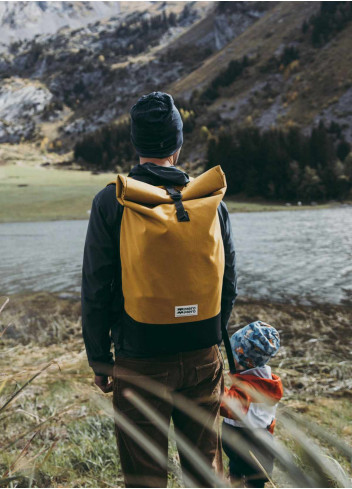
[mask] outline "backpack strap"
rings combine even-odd
[[[183,205],[182,200],[182,196],[181,192],[172,187],[166,186],[165,187],[165,188],[168,193],[171,197],[175,204],[177,218],[179,222],[185,222],[190,221],[189,215],[188,214]]]
[[[222,325],[222,336],[227,356],[228,359],[229,369],[232,374],[236,373],[236,369],[235,365],[234,358],[231,346],[227,329],[225,325]]]

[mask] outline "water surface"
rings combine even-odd
[[[347,207],[343,208],[306,211],[246,213],[231,214],[231,218],[236,246],[239,283],[239,291],[240,295],[275,300],[297,300],[305,302],[310,298],[318,302],[339,303],[345,301],[352,301],[352,209]],[[4,295],[27,291],[70,291],[76,293],[80,290],[82,256],[88,220],[66,221],[0,224],[0,236],[1,250],[0,273],[1,280],[0,293]]]

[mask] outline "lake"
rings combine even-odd
[[[307,211],[242,213],[231,214],[231,219],[236,247],[240,295],[282,301],[298,301],[304,303],[315,301],[326,303],[352,303],[352,211],[351,207]],[[1,280],[0,293],[4,295],[28,291],[42,291],[79,293],[80,287],[80,278],[83,249],[88,220],[62,221],[0,224],[0,236],[1,250],[0,273]]]

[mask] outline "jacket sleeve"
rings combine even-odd
[[[224,392],[224,398],[229,399],[227,400],[237,401],[238,407],[240,411],[242,416],[246,414],[248,411],[250,403],[250,399],[248,395],[244,391],[237,387],[232,385],[229,390],[225,385]],[[236,415],[227,405],[223,400],[220,407],[220,415],[232,419],[240,419],[240,416],[236,416]]]
[[[104,193],[105,188],[93,200],[84,249],[82,273],[81,303],[82,309],[82,331],[89,363],[97,375],[111,374],[113,356],[111,352],[111,337],[110,333],[112,320],[112,304],[114,296],[114,283],[116,279],[116,271],[118,270],[119,252],[109,217],[101,202],[101,197]]]
[[[224,247],[225,259],[225,264],[223,281],[221,305],[221,316],[222,326],[227,327],[230,316],[238,293],[237,288],[236,258],[234,241],[231,222],[228,210],[225,203],[222,201],[218,208],[221,229]]]

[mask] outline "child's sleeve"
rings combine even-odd
[[[220,415],[227,418],[234,419],[239,419],[241,415],[245,415],[248,411],[250,403],[250,397],[243,391],[240,388],[233,385],[229,390],[226,386],[225,389],[223,398],[230,400],[234,400],[237,401],[238,409],[239,407],[240,412],[238,416],[226,405],[224,401],[221,402],[220,411]]]

